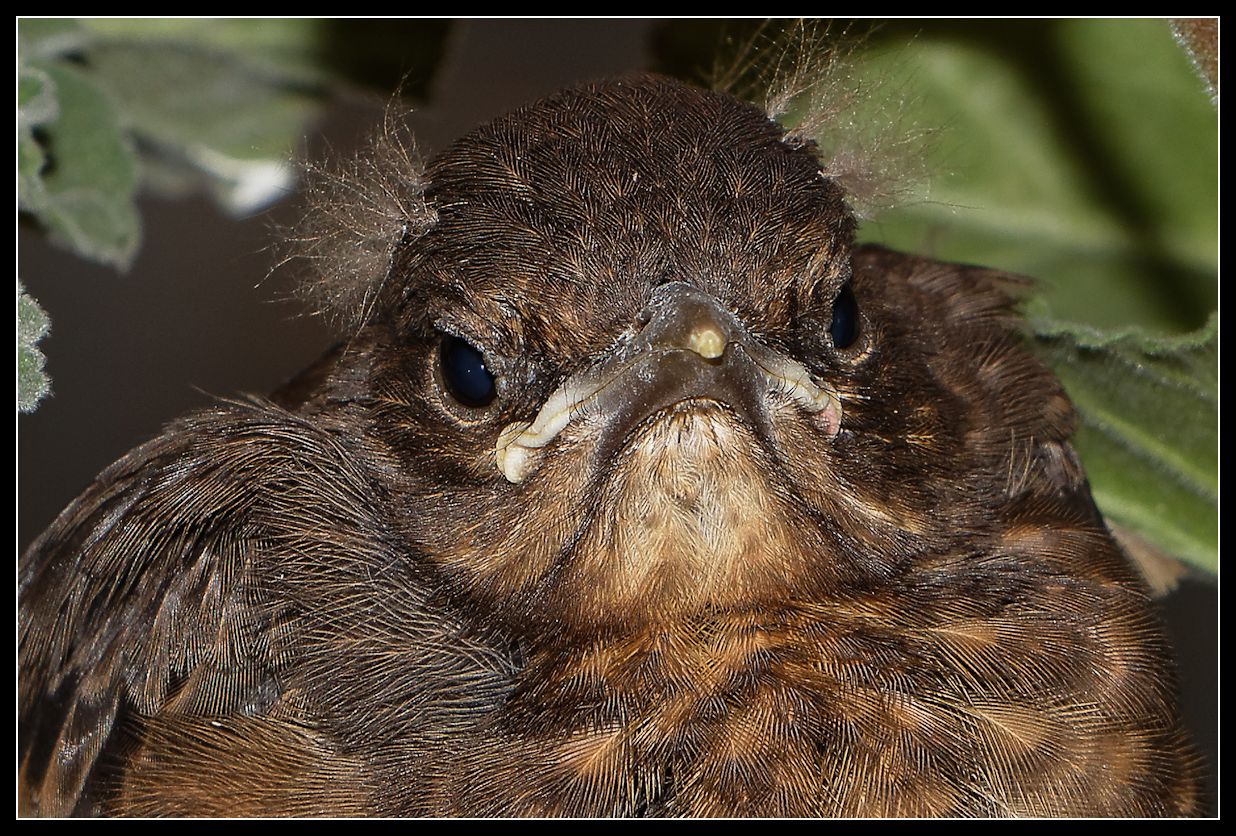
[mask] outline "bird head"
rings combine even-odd
[[[426,222],[398,236],[354,353],[335,377],[362,381],[364,425],[379,449],[400,533],[456,594],[478,599],[519,627],[589,631],[718,611],[776,607],[887,583],[986,518],[1022,423],[1069,415],[1057,386],[1011,340],[1008,290],[990,277],[853,247],[855,222],[844,192],[813,149],[750,104],[660,78],[634,76],[568,90],[499,119],[466,136],[429,164],[422,179]],[[1009,386],[1027,389],[1025,410],[1000,406]]]

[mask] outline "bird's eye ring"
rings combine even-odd
[[[853,345],[859,336],[860,318],[857,303],[851,287],[850,282],[846,281],[833,304],[830,332],[834,347],[843,350]]]
[[[444,336],[439,348],[439,365],[442,382],[450,396],[465,407],[482,408],[493,402],[497,395],[496,380],[487,367],[482,353],[465,339],[449,334]]]

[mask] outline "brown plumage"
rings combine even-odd
[[[24,555],[20,572],[20,758],[23,811],[47,814],[911,815],[1172,815],[1198,812],[1197,774],[1176,715],[1172,663],[1145,587],[1102,524],[1068,440],[1076,419],[1059,383],[1025,348],[1012,306],[1022,282],[1002,274],[855,245],[846,197],[812,150],[750,105],[657,78],[627,78],[569,90],[475,131],[430,164],[424,178],[374,188],[407,216],[375,254],[308,252],[335,267],[320,289],[360,325],[349,341],[276,399],[226,403],[185,417],[102,473]],[[345,287],[338,275],[359,264],[383,265]]]

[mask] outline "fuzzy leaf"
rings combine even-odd
[[[285,84],[312,84],[323,80],[324,73],[313,51],[324,21],[305,18],[291,19],[250,19],[244,18],[203,20],[190,18],[142,19],[85,19],[81,24],[98,42],[114,46],[131,45],[182,47],[209,51],[219,56],[225,56],[228,62],[243,65],[248,71],[261,74]]]
[[[864,239],[945,259],[994,266],[1043,280],[1047,305],[1057,318],[1117,329],[1132,325],[1168,333],[1197,329],[1217,305],[1217,116],[1191,66],[1163,21],[1042,21],[1017,27],[959,23],[927,30],[909,46],[877,46],[867,68],[887,89],[915,91],[903,122],[940,127],[929,155],[934,176],[925,200],[889,213],[863,230]]]
[[[21,66],[19,70],[18,87],[19,124],[29,128],[33,128],[54,120],[58,113],[55,86],[47,74],[33,67]]]
[[[443,25],[416,21],[387,25],[361,21],[351,28],[338,21],[253,19],[208,21],[148,20],[95,20],[84,22],[94,39],[88,54],[93,77],[109,90],[128,118],[148,162],[146,183],[165,192],[183,192],[205,185],[226,210],[238,215],[249,214],[285,195],[293,186],[294,172],[289,163],[311,119],[318,113],[324,92],[341,76],[341,64],[349,54],[364,55],[371,64],[385,54],[387,62],[399,63],[408,50],[445,31]],[[399,84],[399,70],[381,82],[384,95]],[[414,63],[421,65],[438,50],[426,47]]]
[[[207,147],[240,159],[258,159],[287,155],[314,109],[312,98],[284,86],[281,79],[263,76],[225,53],[201,45],[130,42],[103,42],[91,50],[92,71],[125,111],[134,130],[153,142],[184,148]],[[150,71],[152,65],[161,68],[157,74]]]
[[[276,76],[261,73],[226,54],[202,45],[103,41],[91,50],[92,69],[100,84],[105,85],[129,118],[131,126],[147,148],[207,175],[225,207],[239,215],[257,210],[288,193],[294,178],[286,163],[317,106],[313,98]],[[152,65],[162,68],[159,73],[150,73]]]
[[[1106,516],[1168,552],[1212,572],[1217,569],[1218,497],[1218,450],[1217,318],[1195,334],[1170,339],[1156,338],[1134,331],[1112,334],[1035,319],[1036,341],[1062,380],[1083,422],[1074,441],[1087,469],[1095,500]]]
[[[33,134],[35,129],[55,119],[59,112],[54,83],[47,74],[35,67],[19,66],[18,89],[18,203],[20,209],[36,213],[42,211],[47,203],[47,197],[40,174],[46,162],[44,151]]]
[[[85,257],[123,269],[128,266],[140,239],[139,215],[134,202],[137,183],[137,162],[120,118],[108,96],[83,73],[65,64],[47,62],[33,65],[53,81],[58,107],[54,117],[40,126],[40,152],[47,156],[46,165],[28,139],[22,143],[19,119],[19,189],[24,198],[23,208],[33,210],[54,239]]]
[[[61,18],[23,18],[18,20],[18,52],[22,60],[31,61],[56,57],[80,51],[89,42],[90,34],[77,21]]]
[[[44,371],[45,357],[36,345],[49,329],[48,318],[34,299],[29,296],[19,285],[17,310],[18,326],[17,366],[18,372],[18,410],[24,412],[33,411],[40,400],[50,392],[50,382]]]

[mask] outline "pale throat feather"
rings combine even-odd
[[[749,432],[713,401],[693,401],[676,406],[642,433],[616,461],[603,509],[579,545],[583,556],[578,568],[595,575],[595,582],[616,607],[690,612],[705,608],[725,608],[763,597],[804,567],[801,540],[759,461],[758,445]]]

